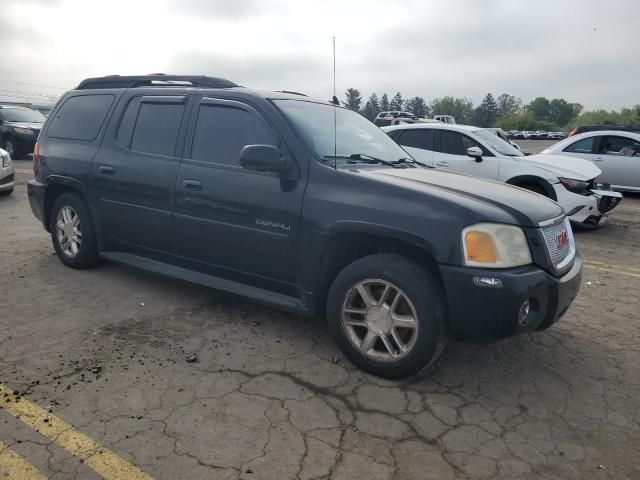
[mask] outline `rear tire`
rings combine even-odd
[[[395,254],[375,254],[357,260],[344,268],[336,277],[329,291],[327,302],[327,312],[329,328],[339,348],[353,363],[365,371],[378,376],[391,379],[409,376],[431,365],[443,352],[447,339],[446,306],[444,292],[436,276],[408,258]]]
[[[84,200],[79,195],[71,193],[64,193],[57,198],[52,209],[50,219],[50,228],[52,241],[57,254],[62,263],[69,267],[79,269],[87,268],[96,265],[100,260],[97,248],[96,234],[90,211]]]

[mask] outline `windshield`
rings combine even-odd
[[[471,132],[479,137],[487,144],[497,152],[500,154],[510,156],[523,156],[523,154],[509,143],[501,138],[494,132],[490,130],[479,130],[481,129]]]
[[[329,158],[333,161],[334,155],[340,157],[350,157],[353,153],[378,158],[385,161],[394,162],[401,158],[406,158],[410,156],[381,130],[361,115],[350,110],[329,105],[295,100],[276,100],[275,102],[319,157]],[[335,144],[334,141],[334,111],[335,113]]]
[[[13,122],[20,122],[43,123],[46,118],[38,111],[26,108],[5,108],[1,110],[3,116],[6,121]]]

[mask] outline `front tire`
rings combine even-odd
[[[0,196],[7,196],[13,193],[14,189],[15,188],[11,188],[11,189],[0,191]]]
[[[22,153],[21,149],[18,143],[11,137],[6,137],[3,143],[4,148],[7,152],[12,160],[15,159],[17,160],[21,157]]]
[[[87,268],[97,264],[100,259],[97,249],[96,234],[91,215],[88,207],[85,202],[79,195],[71,193],[64,193],[57,198],[53,206],[50,218],[50,228],[52,241],[57,254],[62,263],[69,267],[78,269]]]
[[[446,306],[444,293],[436,276],[408,258],[395,254],[375,254],[357,260],[346,267],[338,274],[329,291],[327,303],[327,311],[329,328],[339,348],[352,362],[363,370],[378,376],[391,379],[409,376],[429,366],[440,356],[446,343]]]

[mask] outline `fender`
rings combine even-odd
[[[516,186],[518,186],[526,184],[530,184],[538,186],[545,192],[546,196],[553,200],[553,201],[557,201],[557,196],[555,191],[553,187],[549,182],[542,178],[537,176],[531,175],[520,175],[507,180],[505,183]]]

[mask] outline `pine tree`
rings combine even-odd
[[[402,110],[404,105],[404,101],[402,96],[400,92],[397,92],[396,94],[391,101],[389,106],[390,110]]]
[[[380,102],[380,107],[381,111],[389,111],[390,109],[390,105],[387,93],[383,93]]]
[[[375,120],[376,116],[381,112],[379,102],[377,95],[373,93],[366,102],[364,107],[362,111],[363,116],[364,116],[371,121]]]
[[[362,99],[361,95],[359,90],[354,88],[348,88],[345,93],[346,101],[342,103],[346,107],[354,111],[359,112],[361,107]]]
[[[480,104],[476,109],[474,113],[474,122],[477,126],[484,127],[492,127],[498,116],[498,106],[492,94],[488,93]]]

